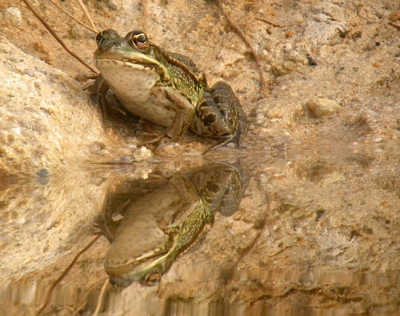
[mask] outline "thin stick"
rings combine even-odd
[[[101,289],[98,299],[95,311],[93,312],[92,316],[97,316],[101,308],[104,295],[106,288],[109,283],[109,279],[107,278],[104,283]]]
[[[392,22],[388,22],[388,24],[398,29],[400,29],[400,25],[398,24],[396,24]]]
[[[96,30],[85,24],[66,11],[53,0],[50,0],[51,3],[55,6],[61,11],[65,14],[69,16],[70,18],[74,20],[79,24],[85,28],[93,32],[94,33],[99,33]]]
[[[148,15],[147,4],[147,0],[142,0],[143,14],[143,21],[142,19],[143,26],[143,30],[147,35],[147,19]]]
[[[232,22],[223,9],[222,5],[220,1],[221,0],[215,0],[215,2],[230,26],[237,34],[243,41],[250,50],[251,54],[253,57],[255,62],[258,69],[260,81],[260,92],[263,97],[267,96],[265,79],[264,78],[262,71],[262,66],[259,60],[259,59],[250,43],[245,36],[241,30]]]
[[[91,247],[101,236],[102,235],[98,235],[85,247],[75,256],[73,260],[60,276],[52,285],[47,294],[46,299],[44,304],[37,313],[36,316],[38,316],[42,313],[49,303],[52,294],[54,290],[57,285],[67,274],[75,264],[79,257]]]
[[[261,18],[255,18],[255,19],[266,23],[271,25],[275,27],[282,28],[284,27],[278,24],[276,24],[265,19]]]
[[[86,8],[86,7],[82,1],[83,0],[77,0],[79,4],[84,12],[84,13],[89,21],[90,24],[95,31],[96,29],[96,33],[98,33],[97,29],[89,13]]]
[[[84,302],[75,309],[73,314],[72,315],[72,316],[76,316],[80,311],[87,303],[87,299],[89,295],[91,290],[96,286],[102,282],[104,282],[103,279],[101,280],[96,282],[87,289],[83,298],[83,300]]]
[[[64,42],[55,32],[52,28],[39,14],[33,7],[29,2],[28,0],[23,0],[23,1],[29,9],[39,20],[53,36],[68,53],[80,62],[89,69],[96,74],[98,74],[97,70],[92,67],[88,64],[82,59],[68,48]]]

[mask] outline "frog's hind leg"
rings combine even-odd
[[[242,137],[245,133],[247,129],[247,120],[244,112],[238,100],[231,87],[226,82],[217,82],[214,86],[205,90],[196,108],[195,116],[191,125],[191,130],[199,136],[215,138],[221,141],[215,146],[212,149],[219,147],[231,142],[235,143],[237,146],[241,141]]]

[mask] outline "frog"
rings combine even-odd
[[[211,163],[204,166],[172,174],[169,178],[157,177],[157,181],[153,183],[149,179],[131,183],[120,184],[121,191],[117,194],[107,197],[105,214],[97,220],[98,226],[111,244],[106,254],[104,262],[105,270],[109,277],[110,283],[117,287],[126,287],[135,281],[147,286],[152,286],[159,283],[163,274],[167,272],[175,261],[186,252],[200,244],[212,227],[217,212],[226,217],[232,216],[237,210],[249,182],[249,175],[246,169],[239,164],[235,165],[216,163]]]
[[[247,129],[247,118],[239,101],[232,88],[223,81],[219,81],[212,86],[208,85],[205,75],[200,71],[192,60],[184,55],[168,51],[150,41],[146,33],[139,30],[130,31],[125,36],[121,36],[115,30],[109,29],[98,33],[96,37],[97,49],[94,54],[95,65],[99,69],[101,76],[99,80],[102,84],[99,93],[103,109],[106,105],[105,95],[110,89],[125,109],[131,114],[167,129],[162,137],[166,136],[174,142],[179,141],[188,129],[198,136],[210,138],[218,140],[217,148],[231,142],[238,147]]]

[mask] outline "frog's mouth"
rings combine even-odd
[[[128,286],[132,281],[136,280],[142,283],[146,281],[146,275],[154,269],[157,272],[164,273],[163,261],[176,242],[176,234],[171,230],[164,231],[158,225],[156,220],[151,214],[143,213],[135,214],[124,220],[120,227],[119,233],[114,236],[114,239],[106,255],[104,264],[106,272],[110,277],[110,281],[115,283],[118,286]]]
[[[156,248],[145,253],[124,265],[111,265],[106,263],[105,268],[106,272],[110,277],[110,283],[119,287],[128,287],[133,281],[137,281],[145,285],[155,285],[160,281],[162,274],[166,272],[172,264],[174,260],[174,256],[171,256],[177,239],[177,235],[171,235],[163,250]]]
[[[145,285],[152,285],[157,284],[160,280],[162,275],[169,269],[180,254],[188,249],[193,245],[204,230],[207,222],[211,222],[208,216],[208,209],[203,202],[197,201],[191,205],[184,220],[177,225],[170,226],[164,231],[158,227],[157,222],[151,214],[140,213],[130,217],[120,225],[121,233],[116,235],[113,242],[106,255],[105,265],[105,269],[110,278],[110,282],[117,286],[124,287],[128,286],[134,281],[138,281]]]
[[[161,279],[162,274],[166,272],[172,264],[173,260],[171,262],[170,252],[167,253],[152,260],[139,263],[132,269],[125,274],[121,274],[115,275],[109,273],[110,279],[110,283],[116,286],[121,287],[126,287],[130,285],[133,281],[137,281],[142,284],[150,286],[153,285],[158,284]]]
[[[95,62],[96,66],[100,71],[103,74],[104,71],[112,71],[113,67],[115,69],[129,68],[145,72],[146,71],[153,71],[157,73],[160,77],[162,81],[169,81],[170,77],[166,68],[157,62],[145,56],[138,56],[133,59],[128,58],[105,52],[98,53],[95,54]]]
[[[146,58],[139,58],[131,59],[118,56],[110,54],[111,55],[109,55],[105,53],[98,56],[96,56],[95,61],[96,59],[96,64],[99,63],[106,62],[119,64],[130,65],[133,67],[135,66],[139,68],[150,68],[154,69],[159,67],[160,65],[150,59]]]

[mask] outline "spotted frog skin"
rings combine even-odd
[[[184,173],[178,173],[151,186],[143,180],[133,184],[125,184],[121,186],[129,189],[121,190],[117,197],[108,197],[106,216],[101,218],[98,223],[102,231],[111,243],[105,259],[105,270],[109,274],[111,283],[120,287],[125,287],[136,281],[146,285],[155,285],[161,280],[161,276],[167,271],[179,256],[202,240],[214,221],[215,213],[218,212],[224,216],[231,216],[237,210],[246,189],[249,179],[248,174],[242,167],[214,163],[198,169],[194,169]],[[128,203],[122,203],[123,209],[116,212],[117,205],[126,198]],[[116,221],[112,218],[120,218],[123,218]],[[116,213],[121,214],[116,217]]]
[[[183,55],[169,52],[149,41],[147,35],[141,31],[132,31],[121,37],[115,30],[106,30],[97,34],[96,40],[98,47],[94,55],[95,63],[100,72],[105,84],[100,93],[103,101],[107,92],[111,89],[125,109],[132,114],[156,124],[167,128],[166,135],[173,141],[178,141],[188,128],[199,136],[217,139],[221,145],[232,142],[238,145],[247,129],[247,119],[239,102],[232,89],[227,83],[220,81],[210,88],[203,73],[199,71],[192,60]]]

